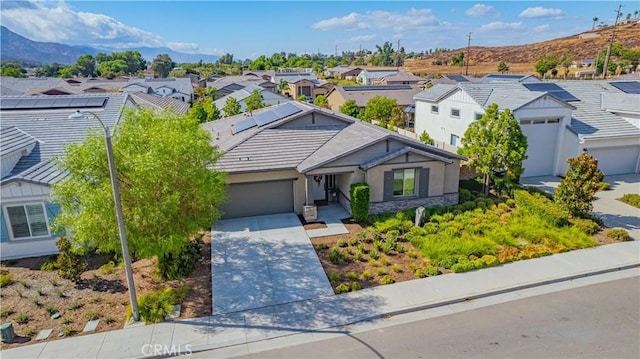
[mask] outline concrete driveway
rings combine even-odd
[[[611,189],[607,191],[600,191],[596,193],[596,199],[593,204],[594,206],[593,213],[602,218],[607,227],[617,227],[626,229],[634,240],[640,240],[640,209],[634,207],[619,201],[617,199],[628,193],[633,193],[640,194],[640,174],[626,174],[624,175],[617,175],[607,176],[603,179],[611,185]],[[562,178],[551,176],[545,176],[543,177],[533,177],[520,179],[523,185],[537,187],[550,193],[557,187]]]
[[[333,295],[333,291],[309,238],[296,215],[292,213],[250,217],[218,221],[212,230],[212,272],[213,314],[223,314],[325,296]]]

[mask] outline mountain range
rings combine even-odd
[[[148,61],[152,61],[158,54],[168,54],[175,63],[195,63],[201,60],[204,62],[216,62],[219,57],[214,55],[198,54],[191,54],[175,51],[165,47],[146,47],[115,49],[113,48],[97,48],[89,46],[74,46],[51,42],[40,42],[31,40],[20,35],[12,31],[4,26],[0,26],[0,61],[4,62],[9,61],[32,65],[39,65],[55,63],[64,64],[74,64],[81,55],[90,54],[94,56],[98,53],[105,53],[120,52],[128,50],[138,51]]]

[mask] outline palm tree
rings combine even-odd
[[[593,23],[592,30],[595,29],[595,26],[596,22],[600,19],[597,17],[593,17]]]
[[[634,17],[637,18],[638,18],[638,15],[640,12],[639,10],[635,10],[637,11],[634,11]]]

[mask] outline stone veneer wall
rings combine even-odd
[[[408,208],[426,207],[430,207],[444,205],[454,205],[458,204],[458,193],[453,193],[445,194],[441,196],[403,200],[398,200],[381,202],[370,203],[369,214],[384,213],[391,213],[401,211]]]

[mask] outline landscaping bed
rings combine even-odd
[[[29,258],[2,262],[3,273],[10,276],[10,283],[3,286],[0,292],[0,311],[2,323],[12,322],[17,338],[14,343],[2,343],[1,349],[35,343],[34,338],[41,329],[54,329],[47,340],[54,340],[64,336],[81,335],[85,325],[89,320],[96,319],[100,320],[95,332],[100,332],[123,328],[125,322],[125,314],[130,305],[126,279],[123,267],[114,265],[108,256],[93,255],[85,258],[88,263],[88,270],[82,274],[80,282],[76,283],[61,278],[55,270],[41,270],[41,266],[48,261],[49,257]],[[160,279],[156,272],[156,259],[146,259],[137,261],[132,264],[135,285],[138,298],[147,293],[167,287],[176,288],[186,286],[188,290],[181,303],[181,318],[203,317],[211,315],[212,306],[211,285],[211,235],[208,231],[202,238],[201,256],[193,273],[187,278],[169,281]],[[60,313],[59,319],[52,319],[51,314]]]
[[[336,294],[374,286],[454,272],[462,272],[494,266],[505,263],[559,253],[571,250],[618,242],[623,238],[613,230],[605,230],[592,219],[571,219],[552,202],[542,195],[519,190],[516,199],[498,199],[466,194],[463,204],[455,206],[427,208],[425,225],[418,227],[413,226],[414,210],[387,215],[370,216],[369,223],[354,223],[347,219],[343,220],[350,233],[341,235],[313,238],[312,242]]]

